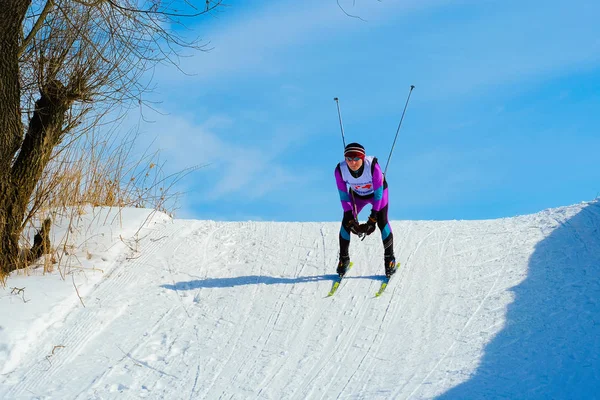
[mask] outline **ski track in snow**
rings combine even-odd
[[[484,221],[392,221],[395,237],[395,254],[401,266],[382,297],[374,298],[383,273],[383,250],[377,233],[362,241],[353,238],[350,251],[354,266],[333,298],[326,297],[336,271],[339,223],[275,223],[194,221],[176,220],[154,228],[140,244],[140,257],[116,265],[85,298],[86,307],[76,307],[58,324],[51,327],[32,345],[21,366],[4,381],[12,384],[0,386],[0,398],[75,399],[169,398],[176,399],[431,399],[466,381],[475,374],[486,347],[506,325],[506,309],[515,299],[510,289],[526,280],[529,260],[536,246],[555,230],[565,226],[583,206],[571,206],[563,216],[545,212],[523,217]],[[573,239],[587,250],[586,238],[574,233]],[[598,211],[588,211],[590,224],[598,221]],[[54,346],[64,345],[48,358]]]
[[[102,335],[103,330],[115,319],[120,317],[126,311],[126,304],[112,306],[107,312],[101,307],[88,307],[74,310],[60,323],[66,327],[51,333],[30,350],[33,362],[23,367],[29,371],[24,379],[8,391],[6,398],[19,398],[37,394],[52,384],[68,381],[71,377],[63,373],[63,369],[68,369],[68,364],[74,361],[90,341]],[[92,297],[98,299],[107,299],[116,294],[121,294],[135,285],[135,280],[140,273],[136,266],[142,266],[145,261],[152,257],[161,246],[160,240],[154,241],[150,240],[165,235],[173,235],[174,226],[161,231],[154,230],[152,235],[147,240],[147,245],[140,249],[141,257],[130,263],[124,262],[110,272],[107,277],[94,291]],[[54,346],[61,346],[57,355],[52,354]]]

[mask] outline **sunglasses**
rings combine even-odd
[[[347,161],[357,161],[361,159],[360,157],[345,157]]]

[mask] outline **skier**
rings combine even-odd
[[[345,160],[339,163],[335,169],[335,176],[342,207],[344,212],[339,235],[340,257],[337,272],[340,276],[344,275],[350,263],[349,251],[350,237],[351,232],[357,235],[365,234],[369,235],[374,232],[376,223],[380,230],[384,249],[385,276],[389,278],[395,271],[395,259],[393,247],[393,235],[391,227],[388,221],[388,193],[387,184],[376,158],[371,156],[366,156],[364,147],[358,143],[350,143],[345,148],[344,152]],[[372,208],[367,223],[359,224],[356,218],[360,212],[367,204],[371,204]]]

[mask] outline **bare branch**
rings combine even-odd
[[[35,23],[33,27],[25,39],[24,39],[19,52],[19,56],[23,55],[22,54],[38,32],[41,28],[45,20],[51,9],[54,5],[54,0],[48,0],[45,5],[43,10],[38,18]]]
[[[21,288],[13,287],[11,291],[11,294],[20,295],[22,296],[22,300],[26,303],[29,301],[25,299],[25,295],[24,290],[25,292],[25,287]]]
[[[210,5],[211,2],[208,0],[206,2],[206,8],[202,11],[192,14],[185,14],[154,10],[144,10],[132,8],[124,7],[117,4],[112,0],[105,0],[113,6],[121,10],[129,12],[160,15],[175,17],[191,18],[200,16],[206,14],[220,6],[222,2],[222,0],[215,1],[213,5]],[[82,0],[75,0],[78,2],[82,2]],[[156,6],[154,3],[152,7]]]
[[[47,361],[52,365],[50,359],[54,356],[57,349],[62,349],[66,347],[63,345],[55,345],[52,350],[50,354],[46,356]]]
[[[75,289],[77,295],[83,307],[85,308],[85,305],[81,296],[79,292],[75,282],[74,275],[72,275],[72,282]]]
[[[338,6],[346,16],[353,18],[359,19],[360,20],[364,22],[368,22],[367,21],[359,16],[353,15],[348,13],[341,5],[339,0],[336,0]]]

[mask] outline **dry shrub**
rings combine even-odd
[[[136,152],[136,144],[137,134],[131,134],[121,137],[114,133],[102,136],[97,136],[88,131],[76,141],[57,149],[37,186],[30,203],[29,212],[24,222],[26,232],[39,227],[41,221],[49,217],[53,222],[58,218],[68,222],[67,234],[62,243],[53,243],[43,260],[44,273],[54,270],[54,264],[58,264],[59,271],[63,277],[67,274],[66,266],[61,265],[65,255],[73,255],[78,249],[73,249],[72,238],[85,207],[90,205],[96,207],[103,206],[123,208],[128,207],[147,208],[173,215],[180,193],[173,192],[175,184],[189,173],[198,168],[194,167],[170,175],[164,174],[164,163],[160,161],[159,152]],[[32,246],[28,238],[24,236],[21,240],[24,248]],[[26,267],[23,272],[29,273]]]

